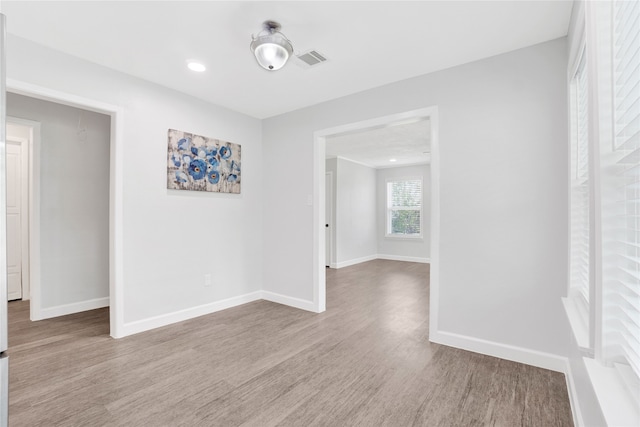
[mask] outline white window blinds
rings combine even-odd
[[[629,364],[640,378],[640,1],[618,1],[612,3],[611,20],[611,96],[613,115],[611,119],[611,149],[602,149],[601,158],[603,181],[602,195],[603,203],[602,313],[603,331],[603,354],[605,361]]]
[[[404,179],[402,180],[387,181],[387,220],[386,235],[391,236],[419,237],[421,235],[422,195],[422,179]]]
[[[571,82],[571,102],[570,106],[571,116],[571,189],[570,193],[571,201],[571,221],[570,285],[572,294],[581,296],[586,304],[589,299],[589,212],[590,205],[589,186],[588,97],[586,59],[584,50]]]

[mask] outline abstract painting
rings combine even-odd
[[[241,145],[172,129],[168,130],[167,189],[188,190],[240,194],[241,190]]]

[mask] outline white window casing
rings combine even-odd
[[[414,238],[421,238],[423,226],[422,193],[422,178],[413,178],[396,178],[387,180],[386,191],[386,210],[385,233],[385,237]]]

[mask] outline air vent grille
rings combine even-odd
[[[305,63],[310,66],[313,66],[326,61],[327,60],[325,56],[314,50],[298,55],[296,57]]]

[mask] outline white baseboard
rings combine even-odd
[[[342,268],[350,266],[369,261],[377,259],[379,257],[375,254],[359,258],[349,260],[340,262],[335,263],[335,268]]]
[[[566,363],[565,372],[565,377],[569,398],[570,405],[572,413],[574,426],[578,427],[585,426],[584,421],[579,403],[579,399],[574,379],[573,374],[569,360],[567,359]]]
[[[67,315],[90,310],[106,307],[108,307],[110,303],[109,297],[105,297],[79,302],[46,308],[42,308],[38,310],[31,316],[31,320],[35,321],[40,320]]]
[[[267,291],[262,291],[262,299],[273,302],[308,311],[316,312],[315,310],[313,301],[305,300],[287,296]]]
[[[378,254],[377,259],[391,260],[400,261],[412,262],[421,263],[429,263],[431,262],[430,258],[422,257],[418,257],[402,256],[396,255]]]
[[[338,269],[354,265],[361,263],[378,259],[389,260],[412,262],[421,263],[429,263],[431,262],[430,258],[422,257],[415,257],[395,255],[383,254],[377,254],[354,259],[330,264],[330,268]]]
[[[451,333],[438,331],[436,334],[429,337],[432,342],[466,350],[486,355],[526,364],[558,372],[565,373],[567,368],[567,358],[551,354],[515,346],[489,341],[467,336]]]
[[[191,319],[197,317],[258,300],[262,298],[261,290],[250,293],[186,309],[124,324],[119,338],[179,322]]]

